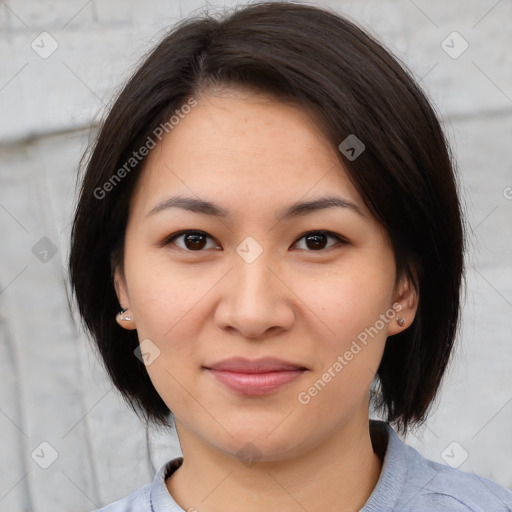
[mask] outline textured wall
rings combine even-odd
[[[179,452],[176,439],[146,432],[109,383],[88,342],[68,308],[66,263],[77,163],[87,142],[88,130],[123,79],[127,78],[140,56],[161,36],[164,29],[202,4],[198,1],[45,1],[0,1],[0,397],[0,512],[89,510],[124,496],[152,479],[153,469]],[[442,394],[426,428],[408,436],[407,441],[427,457],[485,476],[512,489],[512,370],[512,219],[512,56],[512,1],[361,0],[324,2],[357,20],[384,42],[411,68],[438,107],[459,161],[461,186],[471,228],[467,293],[462,332],[453,365],[443,384]]]

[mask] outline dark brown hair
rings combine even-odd
[[[100,127],[99,133],[90,152],[80,191],[72,229],[69,263],[71,283],[84,325],[96,343],[110,378],[137,414],[156,425],[168,425],[169,409],[152,385],[144,365],[133,354],[138,344],[137,331],[122,330],[114,319],[120,307],[113,284],[113,267],[118,264],[122,270],[124,238],[129,200],[145,159],[125,165],[171,115],[191,98],[216,85],[262,91],[284,101],[291,101],[309,113],[335,148],[352,133],[365,144],[365,151],[353,160],[338,152],[340,160],[369,210],[386,229],[394,251],[398,276],[408,275],[419,293],[419,305],[413,324],[404,331],[388,339],[378,372],[371,404],[404,434],[410,424],[422,424],[435,398],[453,349],[459,319],[461,286],[464,275],[464,225],[457,191],[454,159],[434,109],[404,64],[390,54],[376,39],[344,17],[325,8],[282,2],[268,2],[239,7],[217,18],[204,14],[180,21],[147,56],[123,88]]]

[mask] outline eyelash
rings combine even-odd
[[[160,246],[167,246],[174,242],[177,239],[186,235],[201,235],[213,239],[210,235],[202,231],[194,230],[183,230],[167,237],[161,242]],[[323,230],[316,230],[307,232],[300,236],[294,243],[294,245],[299,241],[311,235],[324,235],[330,238],[336,239],[339,244],[345,245],[349,243],[346,239],[332,232]],[[307,252],[316,253],[320,253],[328,251],[337,245],[337,243],[325,249],[313,250],[303,249]],[[204,252],[203,248],[196,251],[180,247],[176,247],[180,250],[191,253],[196,252]]]

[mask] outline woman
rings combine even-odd
[[[183,455],[162,466],[152,482],[101,511],[159,511],[363,510],[505,510],[512,505],[512,492],[486,479],[429,461],[401,441],[397,434],[425,421],[452,353],[458,325],[463,274],[464,227],[457,191],[453,158],[434,110],[408,72],[377,42],[351,22],[330,11],[306,5],[272,2],[244,6],[221,20],[198,18],[182,21],[154,49],[122,90],[101,128],[85,172],[73,226],[70,259],[71,280],[83,321],[93,337],[113,382],[141,418],[171,428],[173,418]],[[369,420],[369,405],[384,414],[388,421]]]

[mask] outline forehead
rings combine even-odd
[[[337,191],[364,209],[358,194],[348,178],[336,150],[306,112],[294,104],[281,102],[268,96],[237,91],[223,94],[205,94],[197,98],[197,104],[185,114],[181,113],[179,120],[148,155],[132,199],[135,208],[148,210],[155,201],[172,192],[211,198],[225,198],[225,202],[236,202],[257,208],[268,208],[271,203],[290,203],[310,194],[316,196]]]

